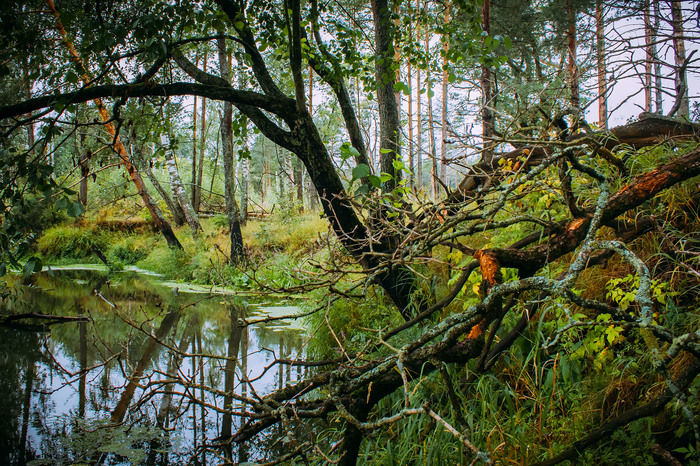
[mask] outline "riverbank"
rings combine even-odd
[[[262,283],[277,283],[281,288],[293,284],[298,274],[293,271],[307,267],[310,260],[321,259],[335,239],[328,235],[328,223],[315,212],[292,217],[272,216],[266,219],[249,221],[243,230],[246,261],[237,265],[229,265],[230,243],[225,218],[215,217],[201,220],[202,230],[195,239],[187,226],[176,228],[175,232],[183,246],[183,250],[176,250],[169,247],[161,235],[156,232],[142,219],[109,219],[80,219],[74,222],[66,222],[47,228],[37,240],[34,252],[44,265],[59,266],[82,264],[99,264],[117,270],[133,267],[160,275],[167,280],[210,286],[230,287],[240,290],[260,288]]]

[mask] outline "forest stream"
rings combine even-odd
[[[35,275],[5,296],[9,316],[27,315],[21,319],[7,319],[0,328],[1,361],[0,392],[0,464],[215,464],[250,461],[282,449],[278,430],[262,436],[263,442],[240,447],[229,442],[250,406],[241,399],[258,397],[303,377],[301,368],[279,364],[266,371],[275,359],[304,357],[303,330],[296,321],[262,319],[298,313],[294,300],[275,298],[254,298],[163,282],[151,276],[130,272],[110,273],[94,270],[52,270]]]

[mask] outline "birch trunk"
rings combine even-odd
[[[197,215],[189,201],[180,176],[172,151],[166,149],[165,156],[167,169],[171,180],[171,184],[176,197],[182,209],[187,223],[190,227],[194,238],[197,238],[201,227]]]
[[[596,0],[596,8],[595,12],[596,24],[596,41],[597,45],[596,49],[598,78],[598,95],[599,127],[602,129],[608,129],[607,118],[607,80],[605,64],[605,41],[604,30],[605,26],[604,15],[602,0]]]
[[[689,119],[689,106],[688,91],[686,71],[686,53],[685,49],[683,21],[681,3],[679,0],[669,0],[672,18],[671,24],[673,28],[673,39],[676,74],[675,78],[676,94],[676,104],[674,104],[674,110],[677,106],[677,113],[679,117]]]
[[[441,154],[440,177],[443,182],[449,186],[449,181],[447,177],[447,153],[448,131],[448,121],[447,117],[448,107],[448,60],[447,56],[449,49],[449,36],[445,34],[443,47],[444,53],[442,63],[442,100],[441,123]],[[450,9],[448,4],[446,8],[444,20],[446,27],[450,20]]]
[[[490,68],[482,63],[481,68],[480,85],[482,93],[482,107],[481,111],[482,121],[482,144],[483,148],[482,161],[489,163],[493,159],[494,153],[494,144],[493,139],[495,132],[494,114],[491,108],[493,104],[492,99],[493,98],[491,85],[492,79]],[[485,0],[482,6],[482,29],[485,33],[490,34],[490,0]]]

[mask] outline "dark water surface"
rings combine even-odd
[[[2,316],[35,313],[77,319],[59,322],[40,318],[7,321],[0,329],[0,464],[218,464],[259,459],[280,450],[277,432],[267,432],[253,445],[234,446],[225,440],[240,427],[241,415],[250,412],[248,404],[227,394],[233,393],[251,399],[303,377],[299,370],[278,364],[265,371],[276,357],[303,357],[302,329],[285,320],[249,325],[243,324],[265,316],[296,313],[295,302],[277,300],[248,302],[233,295],[184,292],[142,275],[79,270],[40,273],[2,299]]]

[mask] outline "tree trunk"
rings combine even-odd
[[[599,127],[602,129],[608,129],[607,114],[607,81],[605,65],[605,27],[604,14],[602,0],[596,0],[595,19],[596,17],[596,41],[597,45],[596,50],[598,78],[598,97]]]
[[[676,103],[678,116],[686,119],[690,116],[686,68],[686,52],[685,50],[683,20],[680,0],[668,0],[670,6],[672,19],[671,24],[673,28],[673,38],[676,75],[675,79],[676,93]]]
[[[198,163],[197,161],[196,180],[195,177],[195,166],[193,164],[193,186],[192,188],[193,200],[192,204],[195,212],[199,212],[200,208],[201,198],[204,157],[206,142],[206,98],[202,97],[201,118],[201,128],[199,156]],[[203,64],[205,71],[207,67],[207,51],[205,48]]]
[[[166,163],[172,186],[177,200],[182,208],[187,223],[190,227],[194,238],[197,238],[201,227],[197,215],[189,201],[180,176],[172,151],[169,149],[165,151]]]
[[[491,82],[492,83],[491,69],[483,63],[481,69],[480,84],[482,95],[482,106],[481,110],[482,122],[482,144],[483,148],[482,161],[488,164],[493,159],[494,153],[494,140],[495,128],[494,113],[492,109],[493,101]],[[482,29],[486,34],[490,34],[490,0],[484,0],[481,13],[482,17]]]
[[[241,225],[246,225],[248,218],[248,205],[250,166],[250,159],[247,156],[240,161],[239,169],[240,181],[240,221]]]
[[[569,25],[567,34],[568,44],[568,71],[570,91],[570,98],[571,106],[575,109],[580,109],[579,73],[578,67],[576,61],[577,54],[576,51],[577,47],[576,28],[576,11],[569,1],[567,6],[569,19]]]
[[[79,155],[79,163],[81,175],[79,187],[79,202],[87,209],[88,195],[88,177],[90,172],[89,167],[89,159],[91,158],[92,154],[90,150],[83,151],[84,143],[87,134],[83,132],[80,136],[80,144],[76,144],[77,148]],[[78,140],[78,136],[76,133],[76,143]]]
[[[417,93],[416,100],[416,152],[416,185],[419,190],[423,187],[422,143],[422,116],[421,99],[422,89],[421,72],[420,68],[416,68],[416,89]],[[420,22],[416,29],[416,37],[418,41],[420,37]],[[420,0],[416,0],[416,12],[420,12]]]
[[[395,169],[394,160],[400,160],[400,125],[399,112],[395,92],[396,75],[393,68],[395,63],[394,46],[394,24],[391,18],[391,11],[387,0],[371,0],[376,46],[375,66],[377,85],[377,99],[379,108],[380,128],[380,171],[389,174],[392,178],[383,184],[382,189],[386,192],[392,192],[398,185],[401,175],[400,171]]]
[[[148,162],[144,162],[144,170],[147,176],[157,191],[168,207],[170,211],[176,226],[183,226],[186,222],[185,212],[180,204],[172,199],[168,194],[159,181],[148,164]]]
[[[195,95],[193,101],[192,130],[192,162],[191,169],[192,167],[191,180],[191,195],[192,203],[194,203],[195,183],[195,177],[197,161],[198,138],[197,134],[198,126],[198,96]],[[195,58],[195,66],[199,67],[199,54],[197,54]]]
[[[416,170],[414,154],[413,127],[413,98],[412,66],[410,60],[407,62],[407,80],[410,91],[408,97],[408,156],[410,177],[409,178],[409,184],[411,188],[416,188]],[[409,42],[412,42],[412,28],[409,22]]]
[[[448,129],[449,125],[447,116],[449,95],[448,97],[448,65],[449,39],[449,35],[446,34],[443,39],[444,40],[443,49],[444,53],[442,63],[442,94],[441,129],[441,145],[440,149],[441,153],[440,178],[449,187],[449,182],[447,174],[447,144],[449,139],[448,134]],[[446,26],[450,23],[450,7],[448,2],[446,8],[444,18],[444,22]]]
[[[432,196],[434,200],[437,200],[439,196],[437,179],[438,175],[437,157],[435,139],[433,105],[432,106],[433,101],[432,78],[429,66],[426,71],[427,96],[428,100],[428,115],[429,145],[429,157],[431,161],[431,186]],[[424,41],[425,53],[430,57],[430,48],[428,31],[426,26]],[[426,2],[426,10],[427,8],[427,0]]]
[[[649,0],[645,0],[643,7],[643,12],[645,31],[645,49],[646,55],[645,59],[644,90],[645,102],[644,107],[644,111],[650,113],[652,110],[652,69],[654,56],[652,50],[654,38],[651,24],[650,11],[650,4]]]
[[[185,224],[186,220],[184,212],[178,201],[173,200],[163,187],[151,169],[150,163],[143,154],[144,146],[133,148],[140,166],[139,169],[144,172],[168,207],[170,211],[176,226],[181,226]]]
[[[106,109],[101,99],[97,98],[93,100],[101,117],[105,123],[105,128],[114,140],[114,147],[123,165],[136,187],[138,192],[154,221],[155,226],[164,236],[169,246],[183,249],[169,224],[158,207],[149,194],[143,180],[138,172],[129,159],[127,151],[116,134],[116,130]],[[56,25],[60,35],[64,38],[64,43],[68,49],[71,59],[76,65],[81,75],[81,79],[86,86],[90,84],[91,81],[79,55],[70,41],[60,19],[60,15],[57,10],[52,0],[46,0],[48,7],[54,14],[56,18]]]
[[[427,81],[428,107],[429,151],[429,155],[431,162],[431,188],[433,199],[437,201],[439,194],[439,188],[437,180],[438,174],[437,151],[435,141],[435,133],[433,113],[432,84],[430,71],[427,71]]]
[[[302,164],[296,156],[292,158],[294,184],[296,188],[296,199],[298,210],[301,214],[304,210],[304,200],[303,191],[304,193],[303,179]]]
[[[663,114],[663,103],[661,65],[660,61],[657,56],[655,43],[653,46],[653,51],[655,59],[654,62],[655,88],[655,109],[656,113]],[[660,26],[660,10],[658,1],[653,1],[654,15],[654,37],[657,37]]]
[[[223,114],[220,125],[222,144],[222,156],[224,163],[224,190],[227,216],[229,224],[230,246],[230,261],[235,264],[243,258],[243,243],[239,211],[235,196],[235,187],[232,119],[233,121],[233,105],[229,102],[225,102]],[[229,82],[231,78],[230,74],[231,54],[227,52],[225,39],[219,38],[217,40],[220,71],[221,77]]]

